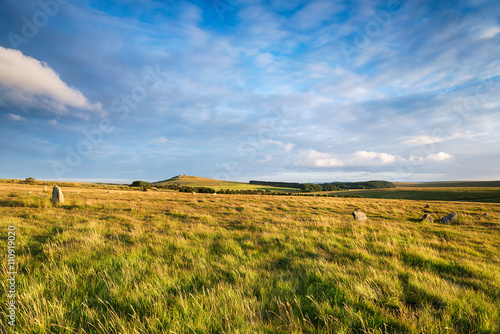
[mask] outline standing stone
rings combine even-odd
[[[44,185],[43,192],[47,192],[48,189],[46,185],[45,187]]]
[[[426,213],[425,213],[422,218],[421,221],[431,222],[431,223],[433,222],[433,218],[430,214]]]
[[[366,221],[367,219],[366,214],[364,212],[356,210],[352,214],[355,220],[360,221]]]
[[[56,204],[63,204],[64,202],[64,197],[61,188],[57,187],[59,186],[54,186],[53,188],[52,197],[52,201]]]
[[[428,204],[424,207],[426,208],[430,208],[429,204]]]
[[[453,212],[448,215],[442,218],[441,221],[443,223],[452,223],[457,221],[458,215],[456,212]]]

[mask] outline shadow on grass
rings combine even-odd
[[[480,273],[475,272],[474,270],[463,265],[463,264],[451,262],[446,262],[443,260],[432,260],[424,258],[419,255],[411,253],[403,253],[402,256],[403,263],[408,266],[422,270],[428,271],[455,284],[477,291],[481,291],[487,295],[496,298],[500,298],[500,293],[493,292],[487,284],[483,283],[489,281],[488,277]]]
[[[26,247],[21,248],[16,253],[20,256],[32,255],[30,256],[37,261],[44,262],[47,260],[47,256],[43,252],[43,246],[49,242],[53,240],[55,235],[63,232],[63,228],[59,226],[53,226],[50,230],[44,233],[36,234],[32,235],[29,239]]]
[[[447,305],[442,299],[434,295],[430,294],[424,290],[410,283],[411,275],[407,273],[399,274],[399,279],[403,290],[404,298],[404,303],[410,307],[415,309],[418,308],[423,308],[425,304],[431,305],[436,311],[440,311],[445,309]]]

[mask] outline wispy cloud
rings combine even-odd
[[[319,0],[315,1],[307,1],[305,7],[295,13],[292,19],[296,26],[301,29],[307,29],[316,28],[322,26],[325,21],[331,20],[333,16],[346,8],[343,4],[337,2],[333,2],[328,0]]]
[[[268,143],[274,145],[276,145],[283,148],[286,152],[290,152],[295,146],[296,145],[292,143],[288,143],[286,144],[282,142],[275,140],[268,140]]]
[[[498,34],[500,33],[500,27],[498,26],[492,26],[482,31],[479,36],[480,39],[489,39],[494,37]]]
[[[435,144],[444,142],[459,138],[462,138],[474,135],[471,131],[459,132],[448,134],[450,133],[446,133],[442,130],[437,132],[441,132],[442,135],[438,136],[427,135],[423,135],[404,137],[402,143],[403,145],[412,146],[424,145]]]
[[[168,139],[162,136],[152,140],[152,143],[157,144],[166,144],[168,143],[175,144],[179,143],[177,141]]]
[[[19,115],[15,114],[13,114],[9,113],[7,116],[9,120],[14,121],[27,121],[26,119]]]

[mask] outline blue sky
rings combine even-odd
[[[239,181],[264,180],[310,182],[384,179],[394,181],[475,180],[500,180],[500,2],[484,0],[452,1],[327,1],[275,0],[157,1],[149,0],[95,1],[42,0],[38,1],[1,0],[0,19],[0,178],[119,181],[142,180],[156,181],[184,174]]]

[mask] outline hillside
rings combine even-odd
[[[226,181],[207,178],[195,176],[183,175],[179,175],[166,180],[159,181],[152,184],[156,186],[171,185],[175,185],[193,187],[207,187],[212,188],[216,190],[224,189],[239,190],[268,190],[272,191],[281,192],[295,191],[297,189],[259,185],[255,185],[247,183],[240,182]]]

